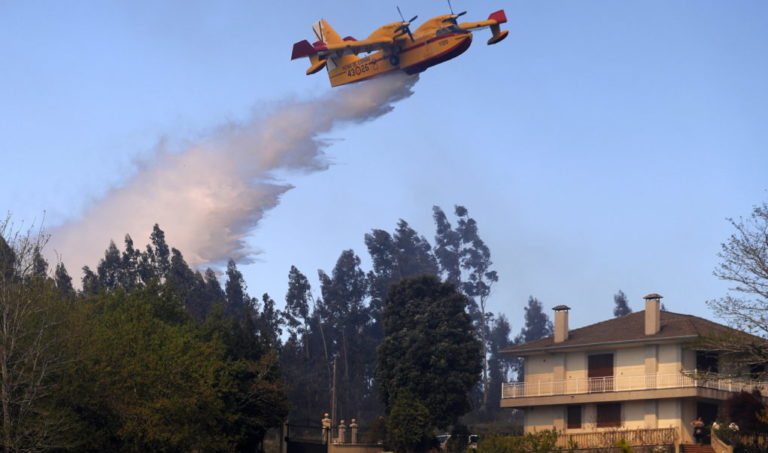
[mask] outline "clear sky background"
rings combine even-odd
[[[720,244],[733,231],[725,218],[747,216],[754,205],[768,199],[768,3],[762,0],[616,1],[454,1],[455,10],[469,10],[465,20],[480,20],[499,8],[507,10],[509,38],[496,46],[485,46],[489,31],[480,31],[466,54],[423,73],[411,97],[396,104],[394,111],[367,124],[339,127],[324,135],[331,167],[319,172],[283,171],[272,174],[279,182],[294,186],[251,232],[247,243],[261,252],[241,267],[252,295],[268,292],[277,300],[284,298],[289,267],[294,264],[316,283],[316,269],[330,271],[342,250],[352,248],[368,263],[362,236],[374,227],[392,231],[400,217],[432,240],[431,206],[466,205],[491,250],[500,279],[489,304],[492,311],[506,313],[518,332],[528,295],[534,295],[548,307],[567,303],[575,327],[611,317],[612,295],[622,288],[634,310],[642,310],[642,295],[659,292],[669,310],[712,317],[704,301],[723,295],[728,286],[712,277]],[[44,223],[53,230],[87,215],[89,206],[143,171],[135,164],[162,143],[179,144],[200,139],[224,124],[243,121],[274,106],[333,94],[324,73],[305,77],[306,61],[289,61],[292,43],[311,38],[311,23],[325,17],[342,36],[365,37],[378,26],[398,19],[394,3],[378,1],[222,1],[49,2],[0,0],[0,209],[10,212],[16,224]],[[448,11],[444,1],[400,2],[405,16],[419,15],[417,22]],[[147,220],[146,232],[132,235],[137,243],[146,244],[154,220]],[[80,279],[79,269],[87,263],[66,263],[73,277]]]

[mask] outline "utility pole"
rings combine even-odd
[[[336,387],[337,365],[337,359],[334,355],[333,364],[332,378],[331,401],[331,430],[337,424],[336,401],[337,401],[336,392]]]

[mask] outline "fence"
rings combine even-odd
[[[637,446],[671,445],[675,443],[677,438],[677,428],[659,428],[657,429],[615,430],[598,431],[585,433],[565,434],[559,434],[557,441],[557,445],[564,448],[567,448],[574,445],[578,448],[610,447],[615,446],[616,442],[620,440],[626,440],[630,445]]]

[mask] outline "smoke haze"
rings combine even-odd
[[[53,229],[48,250],[54,252],[71,269],[98,264],[111,239],[121,248],[125,234],[130,234],[140,246],[147,243],[155,222],[165,231],[169,245],[178,248],[192,267],[222,262],[230,258],[247,262],[256,252],[248,247],[245,240],[267,211],[278,204],[281,195],[294,186],[274,180],[274,172],[281,170],[312,172],[328,169],[324,151],[327,145],[318,137],[343,123],[358,123],[374,119],[392,110],[395,102],[410,96],[417,78],[403,75],[393,75],[331,91],[322,97],[307,101],[286,103],[266,114],[242,123],[223,126],[208,138],[174,153],[159,147],[151,158],[144,162],[132,178],[91,205],[80,218]]]

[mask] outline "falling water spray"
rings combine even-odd
[[[89,206],[81,217],[52,229],[49,250],[72,269],[96,264],[110,240],[120,243],[126,233],[136,237],[147,237],[156,222],[160,225],[173,245],[183,252],[190,265],[197,267],[230,259],[247,261],[256,253],[245,241],[267,211],[278,204],[281,196],[294,186],[274,180],[276,171],[289,170],[308,172],[324,170],[330,166],[325,158],[326,143],[319,136],[344,123],[360,123],[374,119],[392,110],[394,103],[411,95],[416,78],[403,75],[393,75],[335,90],[309,101],[284,103],[267,114],[246,122],[221,127],[208,138],[188,146],[182,152],[171,152],[160,146],[126,183],[112,190]]]

